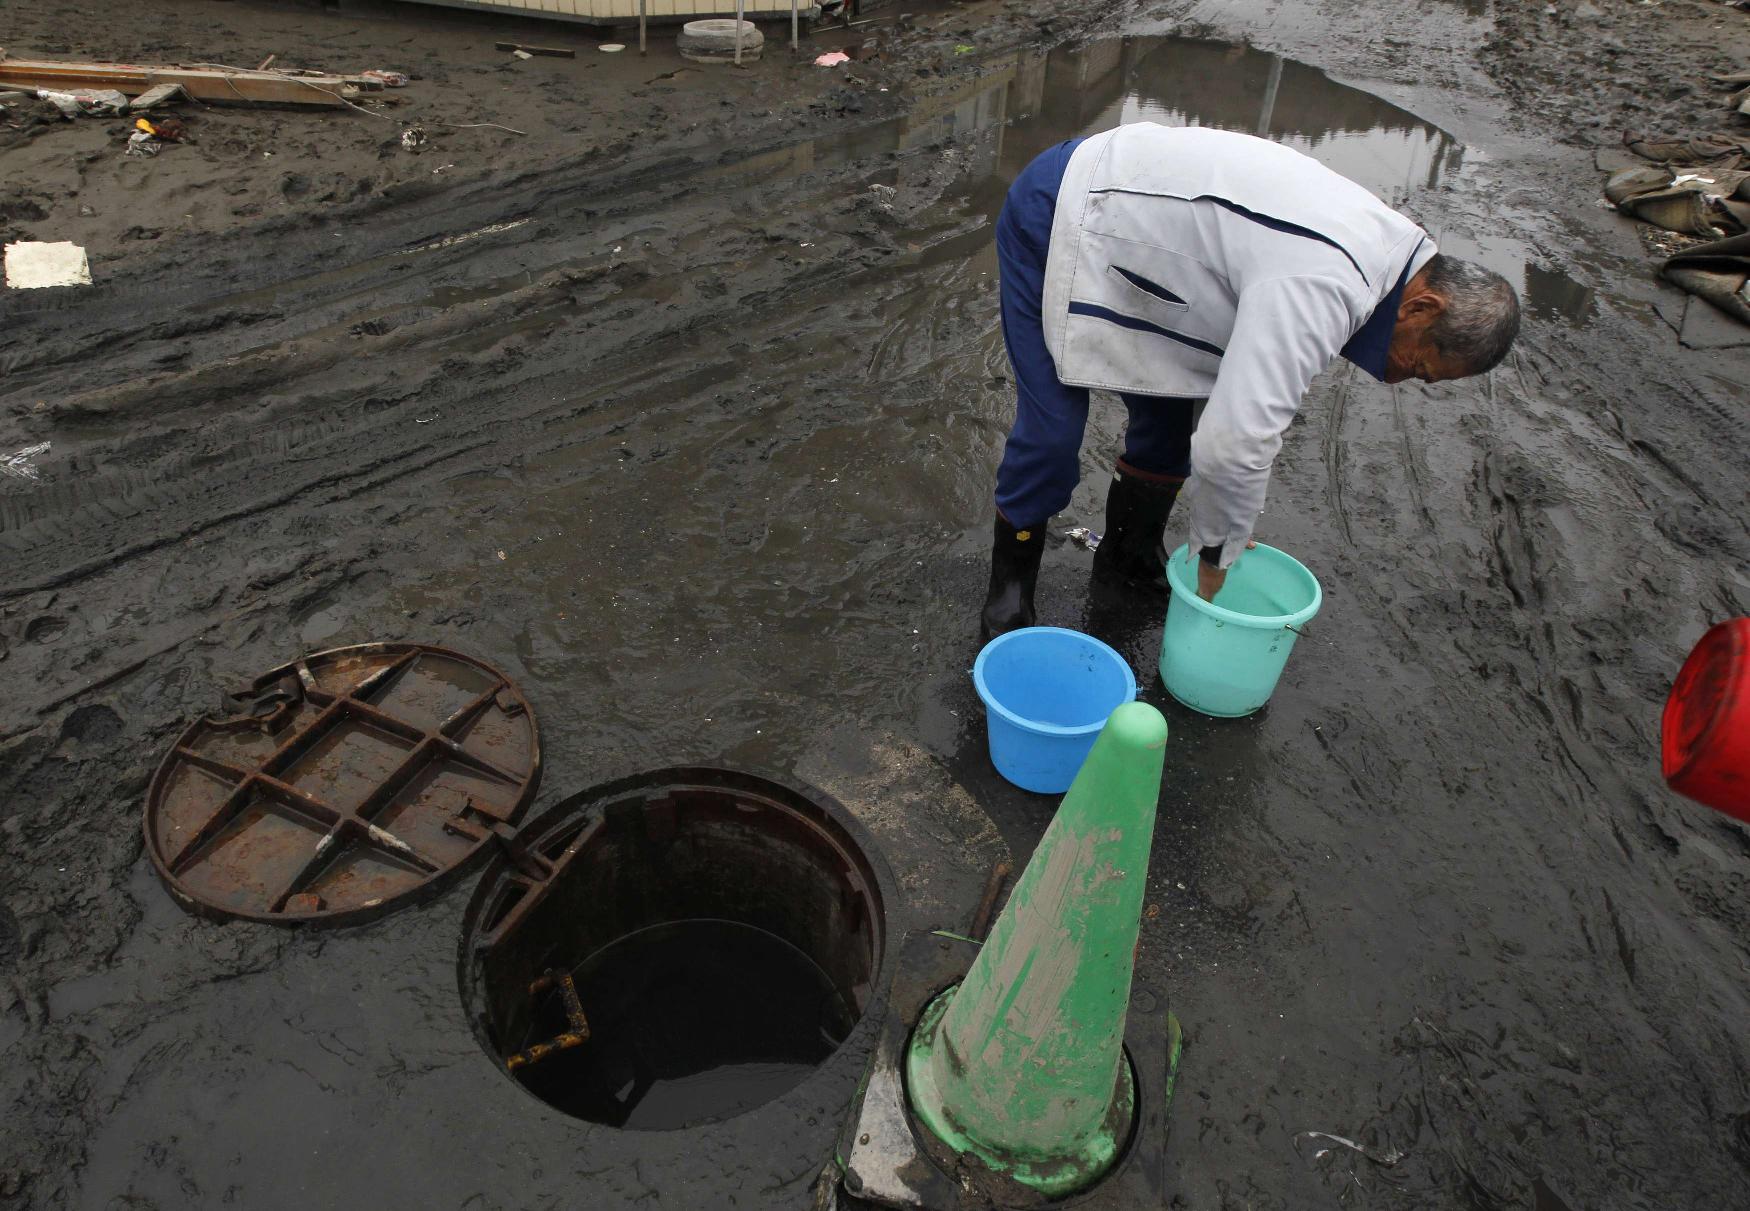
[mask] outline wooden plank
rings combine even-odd
[[[360,90],[340,76],[296,76],[275,72],[119,64],[39,61],[0,58],[0,87],[62,89],[109,88],[131,95],[144,93],[161,84],[179,84],[192,98],[211,103],[252,103],[338,107],[356,99]]]
[[[135,98],[129,105],[130,111],[145,110],[181,97],[186,92],[181,84],[172,81],[155,85]]]
[[[495,50],[507,52],[521,50],[531,55],[538,55],[556,57],[575,58],[576,53],[575,49],[506,42],[495,42]]]

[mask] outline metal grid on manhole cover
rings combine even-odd
[[[381,913],[463,863],[496,832],[505,832],[534,796],[541,765],[533,712],[514,683],[490,666],[454,651],[420,644],[385,643],[330,650],[275,668],[236,695],[246,706],[232,718],[208,717],[188,727],[159,767],[147,793],[144,826],[147,849],[174,896],[198,912],[277,923],[352,922]]]

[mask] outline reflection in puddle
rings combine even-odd
[[[720,171],[728,175],[799,173],[877,154],[952,140],[970,159],[963,166],[973,205],[994,219],[1010,181],[1037,153],[1066,138],[1143,120],[1170,126],[1207,126],[1260,135],[1307,153],[1416,217],[1414,197],[1462,169],[1466,148],[1447,132],[1376,95],[1335,81],[1320,69],[1240,44],[1197,39],[1148,37],[1110,40],[1039,56],[1022,56],[957,92],[922,99],[906,117],[860,130],[845,138],[799,144]],[[1471,238],[1433,228],[1430,232],[1445,251],[1484,263],[1517,284],[1531,314],[1584,324],[1595,306],[1592,291],[1553,270],[1530,264],[1521,245]],[[925,258],[929,263],[968,254],[990,238],[988,229],[935,246]],[[896,184],[936,166],[913,162],[898,168]]]
[[[1121,122],[1151,121],[1169,126],[1211,126],[1253,134],[1297,149],[1364,186],[1393,206],[1402,205],[1416,190],[1435,188],[1444,173],[1458,171],[1465,149],[1444,131],[1370,93],[1338,84],[1318,69],[1240,45],[1174,39],[1144,55],[1131,75],[1121,106]]]

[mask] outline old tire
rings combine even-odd
[[[686,22],[676,40],[676,47],[683,57],[700,62],[734,61],[738,37],[737,20],[730,19],[705,19]],[[752,22],[744,20],[738,24],[742,60],[759,57],[764,41],[763,35]]]

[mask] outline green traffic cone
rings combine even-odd
[[[1134,1112],[1134,1082],[1122,1046],[1167,734],[1167,723],[1155,707],[1133,701],[1112,713],[964,980],[925,1009],[907,1050],[907,1081],[912,1112],[943,1143],[1052,1198],[1084,1189],[1098,1181],[1117,1159]]]

